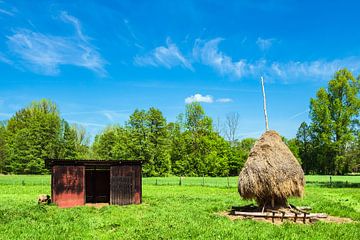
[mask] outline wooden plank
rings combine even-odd
[[[236,215],[248,217],[261,217],[268,218],[266,217],[283,218],[294,218],[295,216],[295,214],[277,213],[279,214],[277,214],[273,212],[263,212],[265,213],[257,212],[244,212],[234,211],[234,215]],[[326,218],[327,216],[326,214],[320,213],[316,213],[314,214],[296,214],[297,216],[295,217],[304,218]]]

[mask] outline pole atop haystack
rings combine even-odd
[[[264,79],[261,75],[262,92],[266,131],[255,144],[251,150],[248,158],[239,176],[238,189],[241,196],[245,199],[255,199],[260,206],[271,206],[271,208],[280,207],[287,207],[287,198],[292,196],[299,197],[303,195],[305,181],[304,180],[304,173],[299,163],[289,148],[283,141],[280,135],[273,130],[269,130],[266,106],[266,97],[264,85]]]
[[[267,112],[266,105],[266,98],[264,84],[264,79],[261,75],[262,92],[263,96],[263,105],[264,111],[265,121],[266,131],[270,130],[269,129],[268,122]]]

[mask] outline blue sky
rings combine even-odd
[[[347,66],[357,77],[360,71],[360,34],[359,1],[296,1],[292,0],[236,1],[89,1],[0,1],[0,120],[7,119],[18,110],[34,100],[49,98],[57,103],[64,118],[70,122],[83,124],[93,136],[107,125],[118,123],[122,124],[135,109],[146,109],[152,106],[159,108],[169,121],[174,121],[179,113],[183,112],[186,102],[199,101],[214,120],[224,121],[227,114],[233,112],[240,113],[240,124],[238,137],[258,137],[264,130],[260,76],[265,76],[268,104],[269,126],[287,137],[294,137],[300,123],[308,120],[309,101],[320,87],[325,86],[336,70]]]

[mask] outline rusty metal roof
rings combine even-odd
[[[60,165],[64,166],[68,165],[77,166],[106,166],[127,165],[142,165],[143,161],[137,160],[75,160],[55,159],[46,159],[45,162],[45,167],[49,169],[53,166],[56,165]]]

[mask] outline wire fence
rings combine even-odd
[[[238,177],[205,177],[207,176],[199,177],[182,177],[173,176],[169,177],[143,177],[143,184],[145,185],[166,186],[164,185],[173,186],[194,186],[215,187],[219,187],[230,188],[237,187],[238,181]],[[311,186],[336,187],[351,187],[360,188],[360,176],[337,176],[315,175],[309,175],[305,177],[306,179],[306,185]],[[0,185],[4,185],[41,186],[50,186],[51,180],[51,175],[0,175]]]

